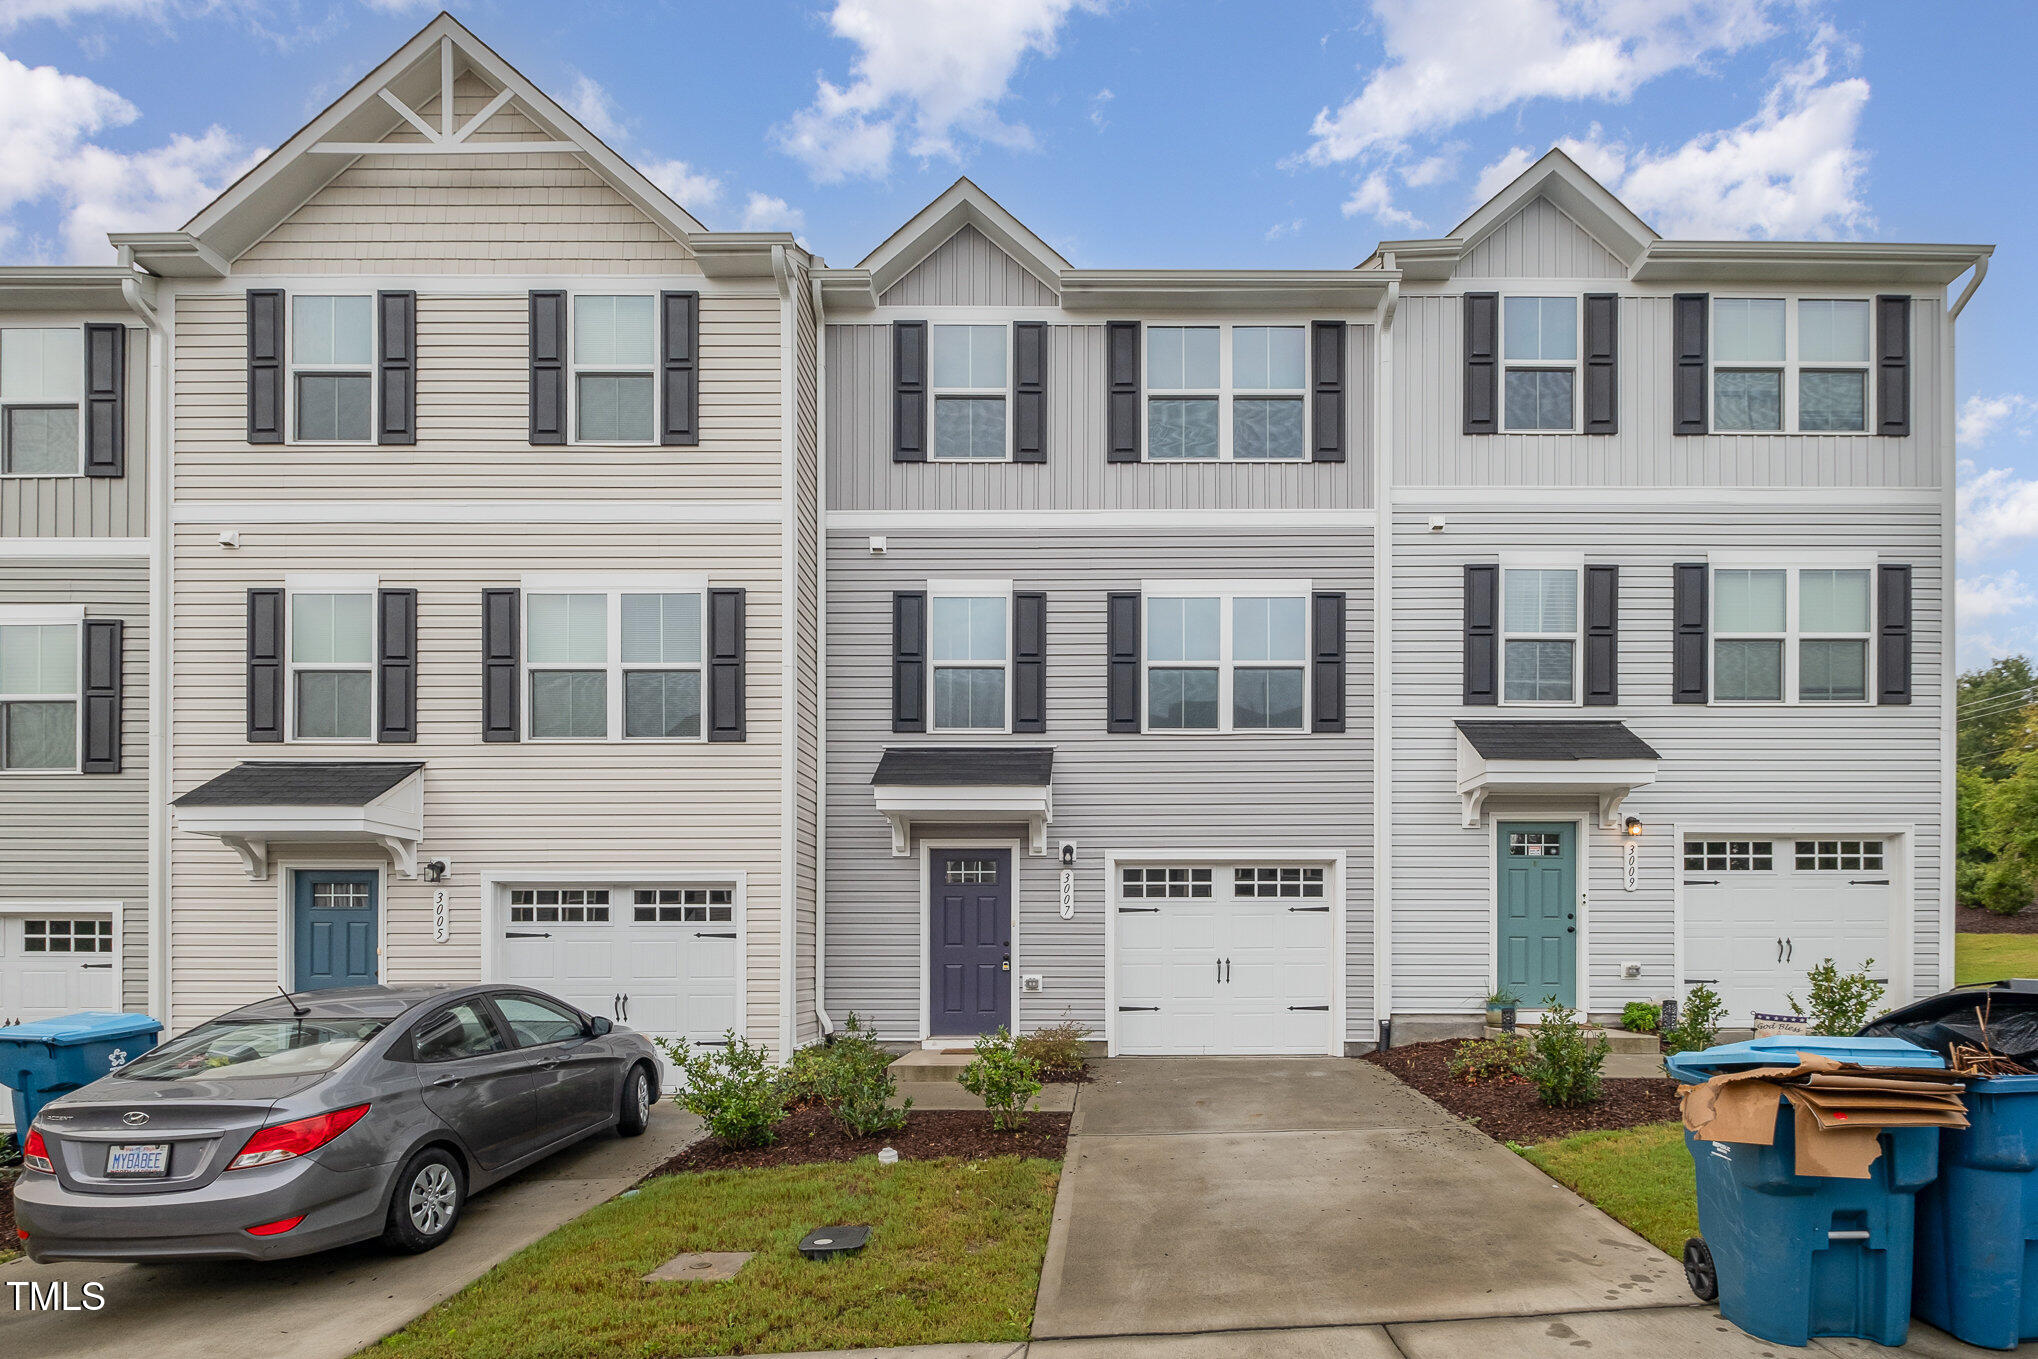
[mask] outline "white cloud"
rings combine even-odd
[[[587,128],[606,143],[619,144],[627,139],[627,128],[605,86],[586,74],[575,71],[573,85],[564,102],[569,111]]]
[[[1535,152],[1525,147],[1513,147],[1500,158],[1482,169],[1475,182],[1474,193],[1476,200],[1482,202],[1492,197],[1529,167],[1537,157]]]
[[[882,177],[898,149],[915,158],[961,160],[963,142],[980,141],[1025,149],[1034,143],[1025,125],[1005,122],[996,112],[1021,61],[1030,54],[1053,55],[1061,28],[1073,10],[1100,11],[1105,0],[837,0],[829,16],[832,31],[859,48],[846,86],[820,77],[813,102],[774,131],[781,147],[806,164],[814,179],[828,183],[854,176]]]
[[[1299,233],[1305,227],[1305,219],[1299,218],[1288,221],[1277,222],[1266,231],[1264,239],[1270,242]]]
[[[1109,124],[1106,115],[1109,106],[1115,99],[1115,94],[1111,89],[1105,88],[1100,90],[1091,98],[1088,116],[1093,125],[1101,132]]]
[[[742,213],[741,229],[748,231],[783,231],[797,233],[805,228],[803,211],[790,205],[782,198],[754,191],[749,194]]]
[[[1970,621],[2003,616],[2038,602],[2038,595],[2023,583],[2015,569],[1996,575],[1961,576],[1956,583],[1956,612],[1963,625]]]
[[[1459,159],[1463,149],[1462,144],[1454,144],[1443,151],[1401,168],[1399,172],[1404,182],[1412,188],[1422,188],[1446,181],[1457,173]]]
[[[681,159],[663,159],[639,162],[638,167],[645,176],[683,207],[696,216],[702,211],[711,208],[722,198],[723,184],[719,178],[697,169]]]
[[[2004,394],[1993,396],[1982,396],[1977,394],[1969,397],[1960,409],[1957,422],[1957,441],[1962,446],[1983,444],[1998,430],[2007,428],[2026,438],[2030,434],[2034,417],[2038,417],[2038,401],[2020,394]]]
[[[1958,545],[1962,556],[1977,555],[2012,544],[2038,537],[2038,481],[2022,477],[2002,466],[1978,471],[1972,463],[1962,461],[1956,495]]]
[[[1342,206],[1344,216],[1368,215],[1381,222],[1409,229],[1420,229],[1423,223],[1412,214],[1393,205],[1391,188],[1383,171],[1374,171],[1359,181],[1351,195]]]

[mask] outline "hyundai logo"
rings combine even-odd
[[[140,1126],[150,1121],[150,1116],[146,1111],[127,1111],[122,1117],[125,1124],[132,1126]]]

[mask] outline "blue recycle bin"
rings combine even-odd
[[[163,1024],[145,1015],[115,1012],[87,1011],[56,1018],[0,1028],[0,1083],[12,1088],[13,1116],[17,1137],[24,1139],[33,1119],[49,1101],[109,1073],[154,1046]]]
[[[1970,1078],[1965,1097],[1971,1127],[1942,1132],[1940,1178],[1918,1198],[1916,1275],[1913,1302],[1915,1315],[1972,1345],[2009,1350],[2025,1340],[2038,1339],[2038,1076]]]
[[[1881,1132],[1881,1151],[1865,1181],[1802,1176],[1795,1172],[1795,1109],[1780,1097],[1772,1146],[1713,1143],[1685,1134],[1695,1167],[1701,1234],[1684,1251],[1687,1276],[1701,1297],[1715,1290],[1722,1316],[1760,1340],[1803,1347],[1815,1336],[1855,1336],[1893,1347],[1904,1344],[1911,1310],[1916,1197],[1938,1174],[1939,1128],[1896,1128]],[[1721,1072],[1758,1066],[1795,1066],[1798,1052],[1812,1052],[1865,1066],[1945,1067],[1943,1057],[1897,1039],[1779,1037],[1675,1055],[1665,1064],[1674,1078],[1691,1085]]]

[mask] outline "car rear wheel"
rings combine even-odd
[[[633,1067],[626,1078],[622,1093],[617,1130],[621,1136],[630,1137],[640,1136],[647,1130],[653,1093],[651,1076],[646,1067],[640,1064]]]
[[[434,1147],[421,1150],[408,1161],[398,1176],[382,1241],[393,1250],[414,1254],[429,1251],[442,1243],[453,1233],[464,1205],[465,1190],[464,1175],[458,1161],[446,1149]]]

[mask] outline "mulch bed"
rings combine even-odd
[[[1956,932],[1984,934],[2038,934],[2038,908],[2028,907],[2018,914],[2011,916],[2003,916],[1972,907],[1959,907],[1956,911]]]
[[[646,1178],[680,1173],[845,1162],[876,1154],[887,1145],[897,1150],[902,1160],[963,1159],[976,1161],[1004,1155],[1063,1160],[1071,1118],[1068,1113],[1035,1113],[1027,1115],[1024,1128],[1016,1132],[994,1131],[987,1111],[917,1111],[909,1114],[906,1126],[897,1132],[870,1137],[850,1137],[827,1110],[809,1109],[792,1113],[778,1129],[778,1141],[763,1148],[731,1150],[707,1137],[655,1169]]]
[[[12,1187],[21,1170],[18,1166],[0,1167],[0,1255],[21,1250],[21,1244],[15,1232],[14,1209]]]
[[[1450,1078],[1447,1063],[1462,1040],[1441,1040],[1400,1046],[1365,1057],[1498,1141],[1530,1144],[1560,1138],[1580,1131],[1617,1129],[1681,1119],[1674,1081],[1664,1078],[1605,1079],[1599,1101],[1578,1109],[1553,1109],[1541,1105],[1534,1086],[1525,1080],[1513,1079],[1468,1083]]]

